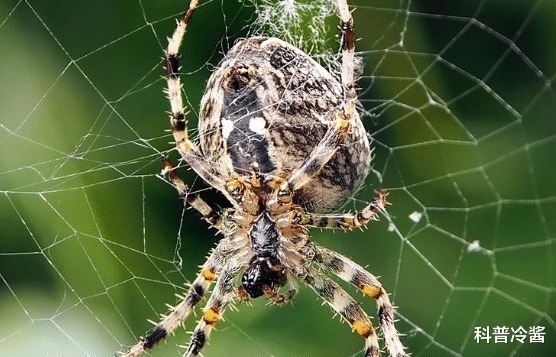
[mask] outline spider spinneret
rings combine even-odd
[[[230,50],[209,79],[201,104],[199,123],[199,147],[189,139],[179,75],[178,51],[198,0],[192,0],[186,13],[178,23],[165,54],[167,92],[171,107],[171,123],[177,149],[186,163],[211,186],[223,193],[233,207],[219,211],[214,209],[197,195],[190,192],[167,159],[163,160],[164,170],[185,202],[201,213],[206,221],[221,233],[222,238],[211,252],[189,290],[162,320],[123,356],[138,356],[155,346],[182,323],[214,282],[214,286],[184,356],[197,356],[205,345],[212,328],[235,298],[244,301],[263,296],[280,305],[294,298],[299,280],[311,288],[365,340],[364,356],[379,356],[378,338],[368,316],[348,293],[321,270],[349,283],[377,301],[379,322],[391,356],[406,356],[394,324],[394,311],[387,294],[375,276],[344,256],[310,241],[308,228],[353,229],[376,219],[386,204],[386,191],[379,191],[374,201],[356,213],[334,213],[359,187],[369,171],[372,152],[367,135],[356,108],[357,101],[354,77],[355,39],[353,21],[346,0],[336,0],[341,22],[342,71],[339,80],[301,50],[279,39],[260,36],[241,40]],[[287,286],[288,290],[281,294],[280,289]]]

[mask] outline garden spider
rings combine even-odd
[[[374,201],[356,213],[331,214],[360,186],[370,168],[371,150],[365,130],[356,110],[357,101],[354,80],[354,52],[355,42],[353,22],[346,0],[336,0],[341,22],[341,39],[342,57],[340,82],[302,51],[277,38],[253,37],[238,42],[210,77],[201,104],[199,123],[200,148],[190,140],[182,100],[179,74],[178,51],[190,20],[199,0],[191,0],[188,10],[178,23],[165,54],[167,92],[171,107],[171,123],[177,149],[186,163],[211,186],[223,193],[230,202],[232,208],[216,211],[198,196],[189,192],[188,187],[177,175],[169,161],[164,159],[165,172],[186,202],[202,214],[206,221],[223,235],[202,266],[201,271],[179,304],[123,356],[138,356],[155,346],[182,323],[214,281],[214,287],[184,356],[198,356],[215,323],[221,319],[225,309],[236,297],[243,301],[265,295],[274,303],[280,304],[291,300],[296,294],[296,281],[300,280],[310,287],[365,340],[365,356],[379,356],[378,338],[369,318],[356,301],[321,270],[352,284],[377,301],[379,320],[389,353],[394,356],[406,355],[394,325],[393,306],[377,278],[344,256],[311,242],[308,236],[308,227],[351,229],[376,219],[386,203],[386,191],[380,191]],[[290,290],[280,294],[279,289],[287,284]]]

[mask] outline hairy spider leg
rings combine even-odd
[[[191,193],[188,186],[175,171],[175,169],[171,162],[165,157],[161,160],[164,167],[162,174],[168,174],[171,182],[181,198],[191,207],[198,211],[209,224],[220,231],[222,229],[223,217],[220,211],[213,208],[202,199],[199,194]]]
[[[336,0],[340,18],[342,23],[340,28],[342,33],[341,42],[342,54],[341,75],[341,79],[345,92],[344,112],[348,117],[354,114],[355,110],[355,103],[356,95],[354,74],[355,62],[355,36],[353,19],[348,7],[347,0]]]
[[[233,298],[236,293],[234,287],[234,281],[249,262],[250,254],[239,254],[232,257],[226,262],[217,279],[215,286],[209,299],[204,309],[204,312],[194,331],[187,349],[183,356],[188,357],[198,356],[205,344],[215,323],[221,319],[225,309],[229,303],[233,302]]]
[[[224,258],[222,250],[224,240],[222,240],[213,250],[203,265],[200,272],[191,285],[188,292],[184,296],[180,296],[181,302],[174,307],[170,307],[171,311],[167,315],[163,316],[162,320],[152,329],[136,344],[123,354],[124,357],[136,357],[141,356],[143,352],[153,348],[169,334],[173,333],[176,328],[181,325],[208,289],[218,273],[218,267],[220,267]]]
[[[300,279],[306,283],[310,287],[337,313],[350,324],[354,331],[365,339],[365,357],[375,357],[379,356],[379,348],[378,339],[375,331],[367,314],[363,311],[359,305],[348,293],[332,280],[314,269],[307,267],[303,272],[298,275]]]
[[[364,226],[370,221],[374,221],[378,220],[380,212],[384,210],[385,206],[388,202],[386,201],[387,191],[383,190],[380,190],[375,197],[374,201],[367,204],[367,206],[353,214],[349,213],[331,214],[322,214],[306,212],[301,212],[294,217],[295,223],[310,227],[333,229],[352,229]]]
[[[195,143],[189,139],[186,115],[181,91],[182,87],[180,77],[179,50],[192,15],[197,7],[199,2],[198,0],[191,0],[189,7],[182,19],[178,21],[177,25],[172,37],[168,38],[168,46],[165,52],[165,56],[164,60],[165,64],[167,85],[167,93],[171,106],[171,113],[170,118],[173,134],[177,149],[182,157],[197,174],[201,177],[209,184],[227,195],[225,188],[225,173],[221,173],[210,161],[206,159]]]
[[[355,36],[353,20],[346,0],[336,0],[337,5],[341,21],[341,46],[342,50],[341,79],[344,95],[341,111],[338,112],[335,119],[324,136],[305,161],[302,166],[293,172],[287,183],[290,188],[295,191],[306,185],[325,166],[335,153],[347,136],[352,125],[357,125],[356,121],[360,119],[356,109],[356,95],[354,74],[355,42]]]
[[[331,272],[339,278],[355,286],[359,289],[366,295],[376,300],[378,307],[378,313],[379,321],[386,343],[387,348],[391,356],[401,357],[407,355],[404,350],[405,349],[400,340],[394,324],[394,309],[385,290],[375,276],[367,271],[362,267],[341,254],[320,246],[312,242],[308,242],[309,250],[314,253],[313,260],[326,271]]]
[[[300,167],[294,171],[289,179],[284,185],[284,190],[288,187],[293,191],[299,190],[309,182],[313,177],[319,173],[332,157],[345,139],[351,125],[351,120],[345,118],[343,114],[337,113],[336,117],[322,139],[312,151],[311,153]]]
[[[296,295],[298,291],[295,287],[289,290],[284,294],[282,294],[278,293],[275,289],[269,286],[265,285],[263,289],[264,294],[268,297],[271,302],[278,305],[285,304],[293,299]]]

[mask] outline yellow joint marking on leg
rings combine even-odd
[[[380,296],[381,292],[381,288],[380,286],[372,285],[364,285],[361,289],[365,295],[372,297],[373,299],[377,299]]]
[[[353,323],[353,327],[357,334],[365,338],[369,337],[370,335],[374,333],[374,331],[371,324],[367,322],[364,322],[356,321]]]
[[[261,185],[261,181],[255,170],[256,169],[252,166],[249,167],[249,168],[251,175],[249,182],[250,182],[253,187],[255,187],[259,188],[263,185]]]
[[[348,229],[351,229],[356,226],[356,224],[355,219],[351,218],[347,217],[349,218],[344,218],[343,221],[344,222],[343,226]],[[332,227],[333,226],[335,222],[333,221],[331,221],[329,225],[330,226]]]
[[[211,281],[215,279],[216,277],[214,273],[211,269],[203,269],[201,274],[205,280]]]
[[[204,312],[203,319],[204,320],[206,324],[212,325],[219,321],[220,320],[220,316],[219,312],[214,310],[213,308],[209,308]]]
[[[289,218],[290,222],[292,222],[296,224],[307,224],[309,223],[311,219],[310,215],[302,213],[303,212],[297,211],[292,211],[290,214]]]
[[[194,147],[189,139],[184,139],[183,141],[179,142],[178,146],[177,144],[178,151],[183,152],[188,152],[192,150],[193,148]]]

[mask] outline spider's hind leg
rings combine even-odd
[[[355,101],[356,93],[354,84],[355,50],[355,36],[353,19],[348,7],[347,0],[336,0],[340,18],[342,23],[340,28],[341,30],[341,45],[342,51],[341,78],[345,93],[345,99],[344,110],[349,114],[355,112]]]
[[[353,122],[360,119],[356,112],[354,117],[348,118],[343,112],[338,112],[335,119],[331,124],[324,136],[310,154],[301,166],[293,172],[287,183],[287,187],[294,191],[301,189],[304,186],[316,175],[321,171],[344,142],[349,133],[351,127],[358,124]]]
[[[168,44],[164,58],[164,65],[166,72],[167,87],[166,91],[171,107],[170,119],[176,147],[180,154],[193,170],[199,174],[207,183],[216,188],[221,189],[224,187],[226,176],[207,160],[197,145],[190,140],[188,130],[186,112],[183,102],[182,93],[182,86],[180,78],[179,50],[186,32],[190,20],[199,3],[199,0],[191,0],[188,8],[185,14],[178,22],[172,37],[168,38]]]
[[[341,22],[341,36],[342,59],[341,68],[341,82],[343,89],[343,101],[334,119],[325,135],[314,149],[300,168],[293,172],[291,177],[288,181],[289,187],[294,190],[298,190],[309,182],[313,176],[317,175],[328,162],[349,135],[350,128],[359,125],[359,116],[356,109],[356,99],[357,95],[355,85],[354,71],[355,63],[355,36],[353,20],[347,4],[347,0],[336,0],[337,5]]]

